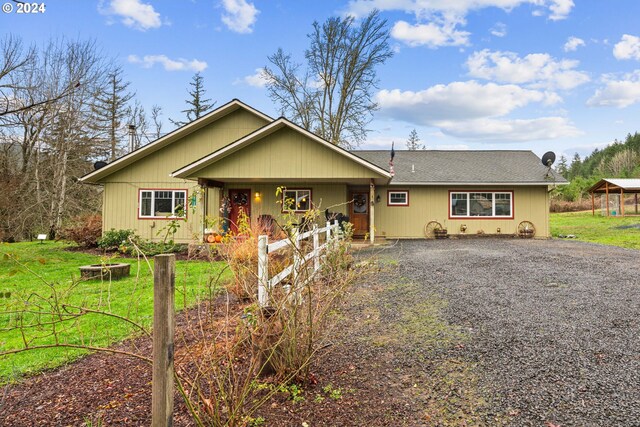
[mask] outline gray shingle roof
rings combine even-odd
[[[393,184],[413,183],[420,184],[506,184],[567,183],[565,179],[552,170],[547,178],[548,168],[542,165],[540,158],[530,151],[511,150],[465,151],[417,150],[415,151],[397,150],[394,159],[394,166],[395,176],[391,182]],[[366,160],[388,170],[390,155],[390,150],[357,150],[352,152]]]

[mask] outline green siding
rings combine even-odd
[[[220,180],[231,179],[247,179],[248,177],[256,179],[282,180],[291,179],[301,180],[308,179],[358,179],[379,178],[378,174],[348,158],[344,155],[332,150],[292,129],[285,127],[194,173],[190,178],[201,177]]]
[[[162,219],[138,219],[138,189],[164,188],[179,189],[188,189],[190,197],[199,188],[194,181],[172,178],[168,174],[179,168],[223,147],[266,124],[265,120],[243,109],[238,109],[197,131],[108,176],[100,182],[104,183],[103,206],[103,230],[118,229],[133,229],[142,237],[155,240],[162,240],[158,233],[169,221]],[[200,237],[202,230],[203,208],[204,201],[199,195],[195,212],[191,208],[188,213],[188,219],[181,226],[175,237],[174,241],[186,243]],[[208,189],[209,196],[208,203],[209,216],[219,215],[219,190]]]
[[[103,231],[114,229],[134,229],[137,234],[146,239],[161,240],[165,234],[161,231],[172,221],[168,219],[138,219],[138,205],[139,189],[184,189],[188,191],[188,200],[193,195],[198,193],[199,187],[192,182],[172,183],[155,182],[142,185],[123,183],[109,183],[105,184],[103,213]],[[188,208],[187,221],[180,221],[180,228],[172,239],[177,242],[186,243],[193,241],[193,237],[201,235],[202,213],[202,199],[198,196],[195,208]]]
[[[266,121],[243,109],[239,109],[194,132],[118,171],[105,178],[102,182],[135,182],[139,183],[158,182],[182,182],[183,180],[168,177],[170,173],[211,153],[227,145],[265,125]]]
[[[375,223],[377,236],[392,238],[419,238],[424,237],[423,230],[427,221],[436,220],[448,229],[449,234],[461,234],[460,228],[463,224],[467,226],[466,234],[475,234],[481,230],[487,234],[497,234],[497,227],[501,230],[501,234],[514,234],[519,223],[524,220],[531,221],[536,228],[536,237],[549,237],[549,199],[546,187],[487,187],[483,190],[504,190],[513,191],[514,213],[514,219],[449,219],[449,190],[474,191],[484,189],[480,186],[468,187],[376,187],[376,194],[380,196],[381,202],[375,204]],[[410,206],[406,207],[386,205],[387,189],[396,190],[408,190]]]

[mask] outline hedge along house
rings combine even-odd
[[[566,181],[541,164],[540,159],[529,151],[398,151],[394,159],[395,175],[389,171],[390,151],[347,151],[282,118],[275,120],[237,100],[233,100],[195,121],[81,178],[83,182],[103,185],[103,229],[132,229],[145,238],[160,240],[166,232],[169,222],[178,218],[186,220],[173,237],[179,243],[205,239],[207,230],[205,218],[219,218],[224,204],[233,231],[240,212],[245,212],[253,222],[265,217],[279,217],[286,208],[300,215],[314,207],[347,214],[354,226],[354,234],[361,237],[424,238],[424,225],[434,219],[450,230],[448,234],[515,234],[520,221],[529,221],[534,224],[539,237],[549,237],[549,187]],[[277,187],[284,187],[282,194],[276,195]],[[295,205],[287,206],[286,200],[295,200]]]

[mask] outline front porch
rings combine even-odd
[[[199,177],[198,182],[201,188],[202,200],[202,240],[207,241],[213,232],[218,233],[237,232],[241,215],[246,215],[252,224],[275,222],[281,226],[287,223],[302,223],[312,210],[318,211],[315,221],[319,226],[324,225],[327,219],[324,213],[337,214],[348,217],[354,228],[354,237],[361,239],[365,238],[372,244],[375,240],[375,197],[376,184],[373,179],[336,182],[329,182],[325,179],[313,179],[292,181],[285,179],[268,182],[254,179],[221,181]]]

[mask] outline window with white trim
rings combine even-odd
[[[513,215],[513,198],[511,192],[450,192],[450,207],[451,217],[458,217],[462,218],[473,217],[478,217],[511,218]]]
[[[390,206],[409,206],[409,191],[388,191],[388,199],[387,204]]]
[[[288,189],[283,192],[283,199],[282,201],[283,211],[296,212],[300,212],[309,211],[311,208],[311,189]]]
[[[140,190],[139,217],[142,218],[184,218],[186,215],[186,190]]]

